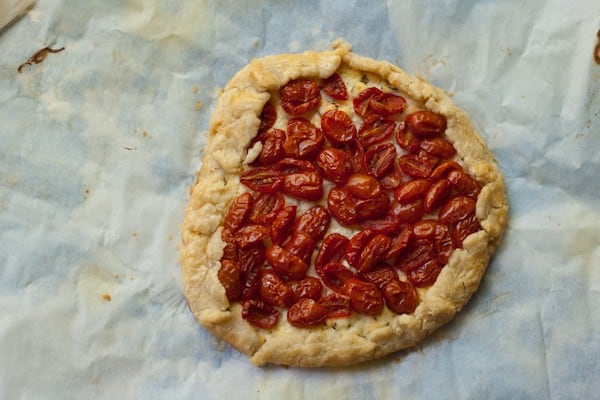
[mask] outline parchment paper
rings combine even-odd
[[[596,1],[366,1],[305,1],[39,0],[29,13],[0,32],[0,399],[272,399],[335,398],[514,399],[518,398],[591,399],[600,394],[600,195],[600,65],[594,64],[593,53],[600,24],[600,4]],[[496,156],[506,178],[512,212],[507,233],[477,294],[455,320],[415,349],[354,367],[335,369],[258,368],[197,325],[182,295],[177,253],[180,224],[195,171],[200,165],[208,120],[218,93],[236,71],[255,57],[282,52],[325,49],[334,38],[344,37],[358,54],[391,61],[453,93],[455,102],[467,111]],[[16,71],[30,56],[47,46],[66,49]]]

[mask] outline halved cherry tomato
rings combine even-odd
[[[287,314],[287,318],[290,324],[297,327],[302,327],[302,328],[315,326],[321,324],[327,319],[328,313],[328,309],[324,306],[312,299],[305,299],[300,300],[289,308]]]
[[[319,267],[315,269],[317,273],[325,285],[331,289],[338,292],[342,291],[344,286],[348,280],[354,277],[353,272],[342,264],[337,262],[332,262]]]
[[[297,79],[289,82],[280,89],[280,96],[283,109],[289,114],[295,116],[303,114],[314,109],[319,105],[321,98],[319,87],[316,82],[306,79]]]
[[[356,138],[357,134],[357,131],[352,120],[344,111],[332,109],[324,113],[321,118],[321,127],[326,138],[336,145],[341,145],[347,143]]]
[[[291,279],[301,279],[305,277],[308,266],[301,258],[293,254],[289,251],[277,245],[266,248],[265,254],[267,261],[273,268],[277,272],[282,276]]]
[[[341,77],[337,73],[336,72],[329,77],[321,81],[321,89],[330,97],[337,100],[348,100],[348,95],[346,86]]]
[[[252,196],[248,191],[238,196],[231,204],[225,217],[224,224],[224,229],[234,232],[239,229],[243,225],[250,215],[250,214],[254,200]]]
[[[382,289],[386,304],[389,309],[398,314],[412,313],[416,308],[418,304],[418,296],[416,291],[411,283],[398,280],[392,280],[385,285]]]
[[[279,314],[278,310],[274,306],[270,305],[259,299],[247,299],[242,302],[242,317],[254,326],[264,329],[269,329],[274,327],[277,323]]]
[[[290,306],[294,301],[294,295],[290,286],[279,277],[278,275],[271,271],[264,271],[261,275],[259,287],[259,295],[262,300],[274,306],[279,307]]]
[[[268,167],[260,167],[248,170],[241,173],[240,180],[241,183],[258,192],[263,193],[272,193],[281,190],[283,185],[283,174]]]
[[[352,278],[346,282],[343,289],[344,293],[349,297],[353,309],[360,313],[368,315],[377,315],[382,311],[384,304],[382,293],[379,290],[374,284],[367,282],[361,281],[355,278]]]
[[[231,302],[239,300],[242,290],[242,285],[240,277],[240,267],[234,261],[225,259],[221,261],[221,266],[218,272],[218,279],[225,289],[227,299]]]
[[[331,217],[329,213],[325,207],[318,205],[310,208],[300,215],[296,221],[293,230],[295,232],[303,233],[312,238],[316,243],[322,239],[329,228]]]
[[[258,134],[268,131],[274,124],[277,118],[277,113],[275,108],[271,102],[267,101],[264,106],[259,117],[260,121],[260,125],[258,130]]]
[[[440,135],[445,132],[447,124],[445,116],[429,111],[417,111],[406,117],[405,123],[413,134],[418,137],[430,137]]]
[[[345,182],[352,169],[352,164],[348,158],[347,153],[342,150],[334,148],[326,148],[321,150],[317,157],[317,164],[321,172],[325,178],[335,183],[340,184]]]
[[[346,317],[351,315],[352,311],[349,297],[342,294],[336,292],[332,292],[327,295],[322,297],[318,302],[325,307],[328,311],[327,318],[341,318]]]
[[[320,173],[315,171],[316,172],[302,172],[285,175],[283,189],[284,193],[294,198],[312,201],[319,200],[323,195],[323,179]]]
[[[380,178],[390,171],[393,167],[397,154],[395,146],[390,143],[381,143],[369,147],[365,155],[365,163],[369,174],[377,178]]]
[[[306,278],[289,282],[289,284],[294,295],[295,300],[297,301],[303,298],[309,298],[315,300],[320,300],[323,288],[321,281],[317,278],[311,276],[307,276]]]
[[[349,239],[341,234],[337,233],[331,233],[325,237],[319,249],[315,262],[315,267],[318,268],[323,266],[331,262],[340,262],[344,257],[349,241]]]

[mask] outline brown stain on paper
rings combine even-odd
[[[600,65],[600,31],[599,29],[596,35],[597,37],[597,42],[595,47],[593,57],[594,55],[594,60],[596,63],[596,64]]]
[[[26,61],[18,67],[17,72],[21,73],[23,69],[26,65],[39,64],[43,62],[49,54],[54,53],[58,53],[66,49],[64,47],[57,49],[53,49],[48,46],[48,47],[43,48],[38,51],[34,54]]]

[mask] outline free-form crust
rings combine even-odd
[[[185,296],[198,321],[208,330],[248,356],[257,366],[269,363],[297,366],[347,365],[371,359],[414,345],[452,318],[468,301],[478,287],[489,261],[505,230],[508,208],[503,178],[488,148],[473,127],[466,114],[456,107],[443,91],[387,62],[374,60],[353,54],[348,44],[340,40],[333,43],[333,51],[277,55],[254,60],[233,77],[220,96],[210,122],[208,141],[182,226],[182,243],[180,255]],[[224,246],[221,235],[225,215],[232,200],[243,190],[239,179],[251,140],[255,137],[260,123],[259,116],[272,91],[276,91],[290,80],[302,77],[316,79],[327,78],[342,66],[377,75],[390,86],[405,93],[428,109],[446,116],[448,125],[446,136],[453,144],[464,168],[483,186],[477,201],[476,214],[482,230],[466,238],[461,249],[455,250],[434,284],[420,293],[420,303],[412,314],[397,315],[386,309],[377,317],[354,314],[348,318],[331,321],[326,325],[309,329],[292,327],[285,318],[281,318],[275,328],[267,331],[254,327],[241,318],[240,303],[230,304],[217,277]]]

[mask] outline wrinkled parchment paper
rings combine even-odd
[[[600,22],[600,4],[596,1],[383,1],[292,1],[38,0],[32,11],[0,32],[0,399],[155,399],[352,398],[504,399],[515,398],[592,399],[600,394],[600,178],[600,67],[592,59]],[[197,325],[182,295],[177,255],[180,224],[195,171],[200,164],[208,121],[219,90],[251,58],[275,53],[325,49],[338,36],[347,39],[358,54],[391,61],[451,92],[456,103],[467,111],[496,156],[506,178],[511,207],[509,229],[477,294],[456,319],[415,349],[355,367],[334,369],[257,368]],[[48,47],[62,52],[46,54],[44,61],[17,68],[39,50]]]

